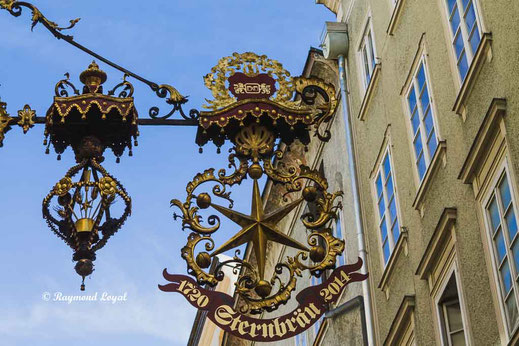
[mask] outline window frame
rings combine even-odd
[[[440,5],[442,6],[444,15],[443,16],[446,23],[446,28],[448,35],[449,53],[452,66],[456,76],[455,79],[460,89],[464,82],[469,76],[469,71],[474,59],[477,49],[482,43],[483,34],[486,32],[483,21],[478,0],[469,0],[474,8],[475,22],[479,31],[479,39],[478,47],[474,50],[471,45],[470,40],[470,33],[467,32],[466,23],[465,19],[468,12],[469,6],[465,9],[463,15],[460,11],[463,7],[462,0],[455,0],[459,19],[459,27],[457,31],[453,32],[450,21],[453,12],[450,12],[448,6],[448,0],[437,0],[443,3]],[[456,40],[458,32],[462,36],[463,50],[466,58],[467,66],[465,75],[462,79],[458,65],[459,60],[456,55],[457,55],[454,43]],[[469,51],[466,47],[470,47]],[[461,57],[463,53],[459,55]]]
[[[436,314],[436,326],[438,327],[440,335],[440,341],[443,345],[445,340],[450,340],[446,338],[445,331],[443,313],[443,306],[440,301],[444,293],[451,278],[454,276],[456,284],[456,288],[458,295],[458,299],[460,307],[462,318],[463,327],[466,345],[471,345],[470,338],[470,332],[465,305],[464,303],[463,292],[461,288],[459,270],[457,260],[455,257],[450,267],[446,272],[446,275],[442,279],[441,284],[438,289],[433,301]]]
[[[495,247],[493,230],[487,207],[490,205],[490,201],[494,198],[497,189],[499,189],[499,184],[505,174],[507,176],[511,197],[511,202],[513,205],[517,222],[518,209],[517,202],[517,190],[515,180],[510,165],[508,153],[505,153],[492,175],[489,184],[485,190],[484,197],[480,204],[481,211],[485,228],[485,232],[491,259],[492,267],[492,274],[499,299],[499,308],[504,328],[505,328],[506,336],[509,340],[519,328],[519,316],[514,326],[510,326],[509,321],[509,317],[507,312],[506,301],[507,296],[503,296],[503,284],[500,275],[500,267],[501,263],[498,263],[497,254]],[[519,315],[519,265],[515,268],[516,264],[510,264],[513,259],[513,254],[511,248],[518,239],[519,230],[512,241],[508,245],[505,239],[505,249],[510,272],[513,292],[516,300],[516,306]],[[509,238],[508,231],[502,227],[508,228],[509,225],[503,224],[504,215],[500,215],[500,224],[504,237]],[[495,200],[498,202],[498,208],[502,208],[501,203],[501,198]],[[512,258],[509,257],[512,252]]]
[[[343,223],[342,210],[341,210],[337,212],[338,217],[336,221],[333,225],[333,233],[335,237],[341,240],[345,240],[344,233],[344,228],[345,230]],[[338,256],[336,264],[338,265],[336,266],[341,266],[346,264],[346,246],[343,251],[342,255]],[[339,226],[341,231],[341,235],[337,234],[337,226]],[[342,260],[342,265],[340,262],[341,258]]]
[[[413,72],[410,76],[406,91],[403,95],[407,119],[406,123],[408,128],[410,142],[411,154],[413,161],[416,182],[418,188],[422,185],[428,172],[432,166],[434,156],[437,151],[441,150],[440,145],[442,141],[439,129],[436,106],[434,100],[434,94],[431,87],[430,76],[425,49],[422,49],[420,56],[413,64]],[[423,66],[425,81],[424,86],[427,86],[428,96],[428,108],[432,121],[432,126],[436,142],[436,146],[434,154],[429,152],[428,141],[433,137],[428,137],[421,101],[421,94],[424,90],[419,90],[417,78],[421,66]],[[419,158],[416,157],[414,142],[419,132],[422,148],[422,154],[424,158],[425,168],[423,176],[420,176],[419,163]],[[415,102],[416,114],[419,118],[418,131],[414,134],[412,119],[412,115],[409,102],[409,96],[413,90],[415,94]]]
[[[374,33],[371,11],[369,9],[367,17],[364,22],[363,29],[359,38],[358,39],[356,55],[358,64],[359,81],[360,85],[360,89],[363,95],[366,93],[370,85],[374,79],[374,75],[379,59],[377,54],[376,41]],[[370,76],[369,82],[368,79],[367,81],[365,68],[366,64],[363,54],[363,49],[369,41],[371,44],[371,48],[372,58],[371,63],[368,67]],[[368,39],[369,35],[371,38],[370,42]]]
[[[389,140],[384,143],[385,148],[381,152],[380,159],[377,163],[375,173],[372,179],[372,189],[374,205],[376,217],[378,238],[379,240],[379,250],[381,254],[382,267],[386,268],[394,254],[399,239],[403,236],[401,228],[402,222],[400,204],[399,206],[397,183],[396,184],[394,164],[391,149],[390,151],[391,144]],[[396,213],[396,218],[395,223],[387,220],[387,216],[391,214],[389,207],[390,203],[388,203],[387,193],[385,192],[387,180],[387,177],[380,176],[386,180],[381,183],[383,184],[381,197],[379,197],[377,189],[377,179],[383,170],[383,163],[388,156],[391,167],[390,171],[393,185],[393,195],[392,197],[395,203]],[[384,241],[381,230],[382,221],[386,222],[386,234],[390,247],[390,253],[386,261],[384,253]],[[384,198],[384,217],[380,217],[379,206],[380,198]],[[393,234],[393,228],[398,222],[398,239],[394,239]]]

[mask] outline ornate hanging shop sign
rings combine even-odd
[[[164,291],[181,293],[196,308],[208,311],[208,317],[221,328],[241,338],[258,341],[272,341],[284,339],[300,333],[315,323],[326,310],[326,305],[337,301],[342,291],[349,283],[366,279],[367,275],[356,272],[362,265],[361,261],[335,269],[336,259],[344,251],[344,241],[333,236],[330,225],[337,217],[342,192],[328,192],[328,182],[318,171],[303,165],[296,167],[283,163],[284,151],[275,148],[276,143],[284,143],[287,148],[296,140],[307,146],[312,133],[321,141],[330,140],[330,132],[323,129],[323,124],[329,122],[338,106],[334,87],[316,78],[291,77],[279,62],[251,53],[236,54],[223,58],[204,79],[214,97],[200,114],[196,142],[201,148],[211,140],[219,149],[228,139],[233,145],[228,160],[233,172],[228,174],[224,168],[216,172],[212,167],[197,175],[186,186],[187,195],[184,200],[172,199],[171,204],[181,212],[173,216],[182,219],[182,228],[191,230],[181,254],[187,265],[189,276],[168,274],[164,269],[164,278],[172,283],[158,287]],[[288,314],[272,319],[257,319],[251,315],[270,312],[289,301],[304,270],[317,278],[328,273],[325,283],[303,289],[295,296],[299,306]],[[285,234],[278,224],[301,203],[307,203],[313,211],[302,216],[301,221],[309,233],[305,244]],[[279,209],[272,211],[264,210],[258,181],[264,174],[275,184],[281,185],[284,194]],[[252,179],[253,183],[250,213],[244,214],[233,209],[233,200],[228,189],[248,178]],[[215,241],[211,236],[221,228],[219,215],[209,215],[204,224],[201,212],[211,208],[237,224],[237,232],[230,235],[229,240],[215,249]],[[296,249],[296,255],[284,259],[269,270],[266,263],[268,241]],[[235,285],[235,297],[214,290],[218,283],[224,279],[223,265],[233,267],[238,276]],[[250,256],[239,258],[239,252],[230,260],[218,264],[214,256],[238,247],[247,243],[251,248]],[[218,200],[227,202],[228,206],[221,205]]]

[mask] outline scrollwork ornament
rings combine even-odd
[[[216,176],[212,168],[198,174],[186,186],[187,195],[185,201],[175,199],[170,202],[181,211],[181,215],[173,215],[182,219],[182,226],[193,231],[188,238],[188,242],[182,250],[182,257],[186,260],[189,274],[193,275],[200,284],[216,285],[221,278],[217,272],[211,273],[204,270],[201,265],[207,266],[209,258],[233,246],[230,240],[211,254],[207,253],[215,247],[212,234],[220,229],[220,218],[216,215],[211,215],[207,220],[208,226],[202,224],[201,210],[212,207],[243,227],[243,232],[258,223],[266,222],[263,227],[272,227],[303,200],[315,204],[316,210],[314,217],[305,216],[302,220],[304,226],[312,231],[306,242],[312,249],[322,247],[319,260],[310,266],[306,263],[310,250],[299,251],[295,257],[289,257],[274,266],[274,272],[268,281],[263,278],[264,271],[245,259],[233,258],[232,262],[240,269],[236,285],[236,292],[240,298],[240,312],[256,314],[266,311],[273,311],[289,300],[303,271],[308,270],[313,275],[321,275],[322,271],[335,267],[336,258],[344,251],[344,241],[334,237],[330,230],[326,228],[330,221],[337,218],[337,210],[342,206],[337,200],[343,192],[328,193],[328,181],[319,172],[304,165],[282,169],[272,164],[272,158],[283,159],[283,152],[273,150],[274,138],[267,129],[253,123],[241,131],[237,136],[234,147],[229,154],[229,168],[234,168],[234,172],[227,176],[225,170],[220,170]],[[214,204],[208,192],[200,191],[203,184],[215,183],[210,192],[215,196],[229,200],[232,209],[232,201],[225,187],[237,185],[248,176],[253,178],[256,190],[257,180],[264,172],[273,180],[284,185],[286,192],[284,201],[288,201],[287,194],[301,195],[278,210],[271,212],[266,216],[261,212],[248,216]],[[195,247],[201,241],[206,241],[206,252],[195,254]],[[253,212],[258,202],[258,195],[256,191],[253,195]],[[287,237],[285,243],[293,247],[299,246]],[[272,225],[268,223],[270,217],[273,221]]]

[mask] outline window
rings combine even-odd
[[[443,343],[442,344],[451,346],[466,345],[465,330],[463,319],[463,315],[460,303],[455,274],[453,272],[443,292],[442,293],[437,305],[438,311],[440,317],[441,331]]]
[[[308,344],[307,333],[305,332],[302,333],[295,336],[295,346],[308,346]]]
[[[314,339],[317,338],[320,328],[324,319],[324,315],[322,315],[319,319],[314,325],[313,327],[314,329]],[[318,278],[317,278],[313,276],[311,278],[312,287],[320,284],[324,281],[323,280],[322,276]]]
[[[449,25],[452,39],[452,44],[455,55],[458,70],[461,80],[465,79],[468,69],[481,40],[481,25],[477,13],[476,0],[445,0],[446,2]]]
[[[366,26],[366,30],[360,44],[359,51],[362,73],[362,78],[364,82],[364,87],[366,90],[370,83],[375,67],[376,61],[375,48],[371,25],[370,20]]]
[[[488,228],[492,241],[492,245],[501,292],[501,296],[503,303],[509,330],[512,331],[515,327],[518,321],[518,311],[517,304],[519,289],[517,281],[518,277],[519,263],[519,252],[518,229],[515,203],[509,181],[509,176],[506,167],[505,168],[491,191],[485,210]]]
[[[418,172],[419,180],[422,181],[434,155],[438,146],[438,138],[435,124],[429,85],[426,69],[425,57],[422,57],[416,71],[411,81],[407,97],[408,104],[411,133],[415,156],[415,164]]]
[[[334,230],[334,236],[339,239],[342,240],[344,240],[342,232],[341,219],[341,217],[339,216],[336,221],[335,227]],[[337,266],[341,266],[345,264],[345,253],[343,252],[337,259]]]
[[[392,171],[389,148],[388,146],[380,165],[375,180],[375,186],[377,206],[379,217],[379,228],[381,236],[384,261],[386,264],[400,236],[399,223],[397,212],[397,207],[396,194],[394,184],[394,177]]]

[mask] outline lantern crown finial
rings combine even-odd
[[[87,69],[80,74],[80,81],[84,84],[89,87],[97,87],[102,84],[107,80],[107,76],[105,72],[99,68],[98,64],[94,61],[89,65]]]

